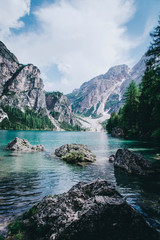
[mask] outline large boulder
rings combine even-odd
[[[44,151],[44,146],[40,144],[38,145],[32,145],[25,139],[21,139],[17,137],[16,138],[7,144],[9,145],[5,148],[8,150],[14,151],[29,152],[35,152]]]
[[[118,127],[114,127],[112,130],[111,135],[112,137],[123,138],[124,136],[124,132],[122,128]]]
[[[69,163],[74,163],[78,164],[89,163],[93,162],[97,159],[96,158],[95,156],[87,146],[82,144],[65,144],[55,150],[55,155],[59,157],[65,161]]]
[[[17,239],[13,237],[18,233],[26,240],[70,240],[143,240],[141,239],[150,240],[159,240],[159,236],[155,229],[152,228],[146,221],[141,214],[126,202],[115,189],[115,187],[106,181],[101,179],[98,179],[88,183],[84,182],[80,182],[74,186],[66,193],[56,196],[47,196],[40,202],[23,215],[21,219],[10,225],[10,230],[8,239]]]
[[[114,157],[114,167],[119,168],[126,171],[127,172],[131,174],[142,175],[147,175],[152,172],[154,171],[153,168],[152,163],[145,159],[142,155],[138,154],[135,153],[127,149],[118,149]]]

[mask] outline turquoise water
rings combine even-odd
[[[146,179],[138,177],[128,176],[128,174],[115,171],[111,163],[109,163],[108,159],[111,154],[115,153],[118,148],[128,148],[134,151],[142,153],[147,158],[159,166],[160,161],[154,159],[157,153],[160,153],[160,148],[145,142],[135,141],[129,141],[113,138],[108,135],[104,132],[63,132],[41,131],[0,131],[0,232],[4,226],[16,216],[20,215],[27,210],[34,204],[41,200],[44,196],[62,193],[68,190],[76,183],[80,181],[89,181],[98,177],[106,179],[110,182],[115,184],[118,190],[127,200],[131,204],[136,208],[158,229],[160,229],[159,218],[160,220],[160,178],[156,176],[151,179]],[[84,167],[69,165],[54,156],[54,149],[66,143],[77,143],[86,144],[93,152],[96,156],[97,159],[95,163]],[[5,150],[6,144],[16,137],[25,138],[32,144],[43,144],[45,148],[45,152],[35,153],[13,153]]]

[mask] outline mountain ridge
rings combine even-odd
[[[13,128],[27,128],[40,128],[45,129],[45,123],[47,128],[56,130],[60,130],[64,128],[64,123],[70,125],[70,128],[74,127],[78,124],[72,112],[70,104],[67,98],[62,94],[56,97],[56,99],[52,99],[55,103],[57,108],[56,110],[59,114],[59,118],[55,118],[51,112],[54,112],[54,108],[48,110],[46,99],[46,94],[44,90],[44,85],[40,75],[40,71],[37,67],[32,64],[27,64],[25,65],[20,63],[15,55],[8,50],[4,43],[0,41],[0,124],[0,128],[7,127],[7,125]],[[56,96],[56,91],[52,93]],[[13,117],[15,121],[12,125]],[[17,116],[18,113],[21,117]],[[26,127],[25,124],[29,124]],[[67,118],[64,116],[67,115]]]
[[[123,104],[122,99],[125,91],[131,81],[134,80],[138,84],[139,84],[143,75],[145,70],[145,64],[146,58],[145,54],[133,68],[129,68],[126,64],[119,65],[112,67],[104,74],[102,74],[82,84],[79,89],[74,90],[71,94],[66,95],[70,101],[74,112],[81,114],[86,116],[99,117],[104,114],[105,111],[110,113],[114,111],[118,111]]]

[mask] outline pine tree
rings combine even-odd
[[[147,55],[149,58],[146,64],[147,66],[145,73],[142,80],[141,89],[142,93],[140,99],[140,112],[139,117],[140,121],[140,132],[142,137],[148,137],[148,138],[152,137],[158,139],[160,139],[160,89],[160,17],[158,22],[159,24],[150,35],[151,35],[153,41],[151,44],[147,53]]]

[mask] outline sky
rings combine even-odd
[[[158,23],[158,15],[160,15],[160,0],[0,0],[0,39],[7,47],[11,52],[15,54],[20,63],[26,64],[31,63],[37,66],[40,70],[46,91],[59,91],[65,94],[72,92],[74,89],[79,88],[82,83],[88,81],[94,77],[107,72],[110,67],[121,64],[126,64],[132,67],[136,64],[147,50],[151,41],[149,34]]]

